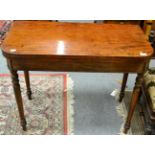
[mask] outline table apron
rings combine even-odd
[[[17,58],[11,59],[11,65],[13,69],[18,70],[46,71],[56,71],[85,72],[132,72],[142,73],[144,70],[145,66],[148,61],[148,59],[133,58],[87,58],[65,58],[62,57],[58,58]]]

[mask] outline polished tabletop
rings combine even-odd
[[[37,55],[43,55],[76,56],[83,56],[116,57],[147,57],[152,55],[153,51],[143,32],[142,31],[139,26],[135,25],[108,24],[84,23],[70,23],[42,21],[16,21],[13,22],[9,31],[7,34],[5,39],[2,45],[3,52],[9,55]]]

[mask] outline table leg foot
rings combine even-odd
[[[122,102],[123,99],[125,94],[124,92],[121,92],[119,98],[119,102]]]
[[[27,125],[26,127],[27,123],[25,119],[24,118],[21,122],[22,129],[25,131],[27,131]]]
[[[31,91],[27,91],[27,95],[29,100],[32,100],[32,92]]]
[[[124,132],[123,130],[124,134],[128,134],[127,133],[130,127],[130,124],[125,124],[124,128]]]
[[[32,98],[32,92],[30,87],[30,83],[29,72],[28,71],[24,71],[25,80],[27,89],[27,95],[29,100],[33,99]]]
[[[125,94],[125,89],[128,77],[128,73],[124,73],[123,78],[121,89],[119,98],[119,102],[122,102],[122,100]]]

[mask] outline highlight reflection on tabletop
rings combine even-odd
[[[58,41],[57,48],[57,54],[61,54],[59,55],[64,54],[65,49],[65,45],[63,41]]]

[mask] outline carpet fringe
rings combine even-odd
[[[114,91],[116,91],[116,92],[114,97],[117,102],[116,101],[117,106],[116,104],[116,110],[118,114],[122,119],[122,121],[123,121],[120,129],[120,133],[118,134],[123,135],[127,135],[123,133],[124,125],[126,120],[127,114],[128,113],[125,107],[124,98],[121,103],[117,100],[119,100],[119,96],[120,92],[118,89]],[[131,128],[130,130],[129,128],[128,135],[132,135],[132,133]],[[125,90],[128,91],[130,90]]]
[[[68,74],[67,76],[67,94],[68,106],[67,110],[68,108],[68,133],[69,135],[73,135],[74,133],[74,107],[73,109],[74,100],[73,89],[74,83],[70,76]]]

